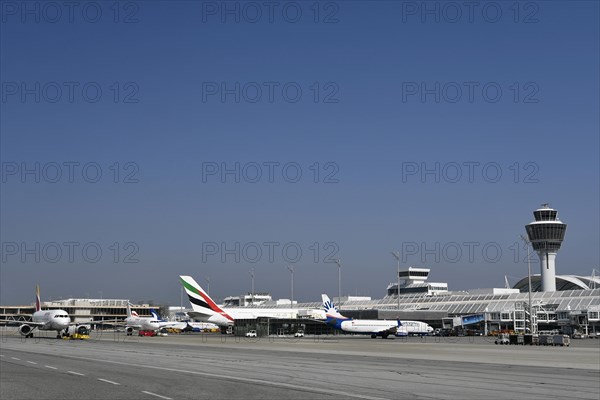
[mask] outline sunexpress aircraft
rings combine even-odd
[[[385,339],[391,334],[398,336],[406,336],[410,334],[421,335],[426,335],[433,332],[433,328],[424,322],[416,321],[386,320],[378,320],[356,319],[349,318],[340,314],[333,303],[326,294],[322,294],[323,307],[326,314],[326,323],[334,328],[348,333],[365,334],[370,334],[373,339],[379,336]]]

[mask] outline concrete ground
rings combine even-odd
[[[50,334],[45,338],[24,339],[14,334],[2,334],[0,338],[0,399],[7,399],[216,399],[515,399],[600,399],[600,339],[573,340],[571,347],[502,346],[493,344],[493,338],[398,338],[385,340],[359,336],[306,337],[301,339],[271,338],[246,339],[216,334],[173,335],[166,337],[126,337],[119,333],[104,333],[86,341],[56,340]]]

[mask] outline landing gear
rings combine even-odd
[[[63,338],[62,337],[61,333],[60,332],[58,333],[56,338],[59,339]]]
[[[28,333],[30,334],[26,335],[26,338],[33,338],[33,333]]]
[[[387,339],[388,335],[387,333],[383,334],[382,335],[382,339]]]
[[[372,339],[376,339],[377,335],[376,334],[372,334],[371,337]]]

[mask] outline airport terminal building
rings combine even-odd
[[[430,269],[412,267],[399,271],[398,282],[387,286],[385,296],[381,299],[346,297],[334,300],[339,310],[348,317],[371,319],[395,319],[424,321],[433,327],[486,334],[502,331],[511,331],[522,333],[557,329],[568,335],[577,331],[584,334],[600,333],[600,278],[593,273],[589,276],[555,275],[555,258],[564,238],[566,225],[558,219],[556,211],[545,205],[533,212],[535,220],[526,226],[532,249],[537,252],[540,260],[540,273],[520,279],[512,288],[477,289],[457,292],[449,291],[447,283],[428,281]],[[278,321],[274,318],[255,320],[235,321],[240,333],[252,328],[270,334],[274,332],[288,334],[301,328],[309,334],[330,333],[325,325],[315,320],[315,310],[322,309],[321,302],[298,303],[287,300],[273,301],[268,293],[251,293],[240,296],[226,297],[225,307],[292,308],[297,309],[296,318]],[[43,309],[64,309],[77,323],[125,318],[128,300],[94,299],[69,299],[43,303]],[[21,306],[0,306],[0,319],[26,320],[26,316],[33,313],[34,305]],[[140,316],[150,316],[150,304],[131,306]],[[531,294],[528,292],[531,280]]]
[[[385,297],[379,300],[343,298],[334,300],[344,315],[355,318],[416,320],[426,322],[436,328],[451,329],[455,331],[473,331],[483,334],[501,331],[513,331],[518,333],[535,332],[545,330],[559,330],[568,335],[577,331],[581,333],[600,333],[600,278],[593,273],[589,276],[567,275],[556,275],[555,259],[564,239],[567,225],[559,220],[557,211],[545,204],[533,211],[534,220],[525,226],[528,245],[538,254],[540,273],[524,277],[511,288],[478,289],[458,292],[448,291],[448,283],[428,282],[430,268],[410,268],[398,272],[397,283],[388,284]],[[321,307],[319,302],[298,304],[299,308],[312,309]]]

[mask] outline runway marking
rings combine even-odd
[[[150,392],[146,391],[142,391],[142,393],[143,393],[160,398],[167,400],[172,400],[172,398],[168,397],[167,397]]]
[[[104,382],[109,383],[115,385],[119,385],[121,384],[113,381],[112,381],[100,378],[98,378],[98,380]]]
[[[15,357],[11,357],[11,359],[16,360],[20,360],[20,359]]]
[[[73,371],[67,371],[67,373],[68,373],[80,376],[85,376],[84,374]]]
[[[34,365],[37,365],[37,363],[32,361],[28,361],[26,362]]]
[[[280,382],[276,382],[264,380],[239,377],[235,376],[185,370],[173,368],[161,367],[150,365],[130,363],[116,361],[66,355],[63,357],[68,358],[84,360],[89,362],[94,361],[140,368],[146,368],[181,373],[186,373],[194,375],[220,379],[250,384],[256,384],[302,391],[306,392],[319,393],[331,395],[341,398],[355,398],[367,400],[389,400],[381,397],[360,394],[330,389],[318,388],[310,388],[304,385],[298,385]]]
[[[47,368],[56,370],[59,368],[51,366],[47,365],[44,366]]]

